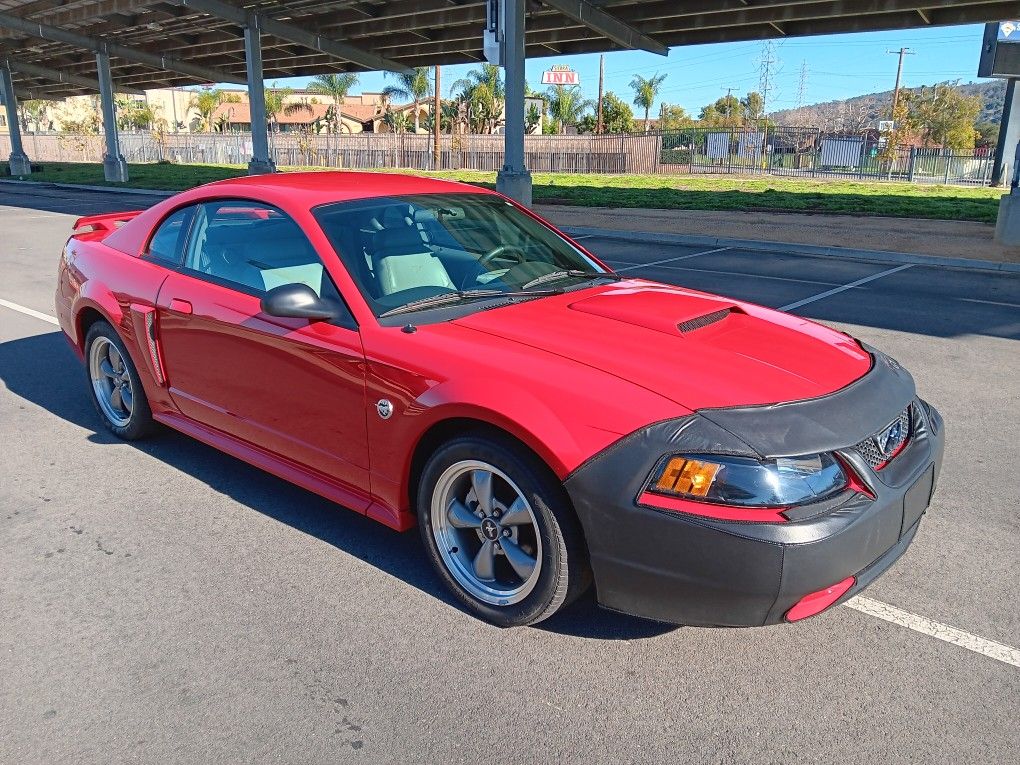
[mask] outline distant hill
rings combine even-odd
[[[778,124],[809,127],[813,126],[826,127],[832,122],[833,116],[838,114],[854,123],[856,128],[875,127],[879,119],[887,119],[891,107],[893,90],[863,95],[841,101],[832,101],[774,112],[773,117]],[[977,122],[991,122],[997,124],[1000,120],[1006,85],[1004,79],[986,82],[955,85],[956,89],[968,96],[978,96],[982,102],[982,109]],[[916,92],[920,89],[905,89]]]

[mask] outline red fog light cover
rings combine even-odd
[[[807,595],[802,598],[786,613],[785,618],[787,622],[794,622],[815,615],[829,607],[847,592],[856,582],[855,577],[851,576],[825,589]]]

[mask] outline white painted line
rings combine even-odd
[[[1012,303],[968,298],[956,298],[960,301],[974,303],[999,306],[1014,308],[1020,308],[1020,304]]]
[[[576,241],[589,238],[593,238],[594,235],[581,235],[577,236],[573,236],[570,238]]]
[[[33,309],[0,299],[0,306],[2,306],[55,325],[59,324],[56,318],[47,314],[36,311]]]
[[[913,267],[916,264],[905,264],[872,275],[824,292],[818,294],[790,304],[779,307],[777,310],[784,311],[788,311],[846,291],[855,287]]]
[[[1020,651],[1016,648],[971,634],[953,627],[863,596],[856,596],[842,604],[848,607],[869,615],[961,647],[1015,667],[1020,667]]]
[[[703,255],[711,254],[728,250],[733,249],[732,247],[721,247],[713,249],[671,258],[669,258],[619,269],[617,269],[617,272],[627,271],[636,269],[649,267],[696,257]]]

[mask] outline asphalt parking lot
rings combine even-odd
[[[624,272],[751,300],[835,325],[890,353],[911,370],[921,393],[945,415],[949,443],[939,491],[911,550],[870,589],[859,609],[842,606],[795,626],[737,630],[674,628],[600,611],[587,599],[535,628],[503,631],[474,620],[453,604],[429,569],[415,533],[400,535],[171,431],[137,445],[119,443],[102,431],[87,396],[83,372],[52,322],[55,262],[75,216],[150,205],[147,197],[2,186],[0,194],[0,657],[0,762],[636,762],[902,762],[1003,763],[1020,761],[1020,594],[1020,275],[587,237],[582,244]],[[891,606],[892,621],[875,614]]]

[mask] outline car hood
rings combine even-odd
[[[804,319],[751,304],[645,280],[626,280],[613,285],[598,287],[476,313],[454,320],[454,324],[549,352],[600,370],[657,393],[689,409],[767,404],[818,397],[840,389],[867,373],[873,359],[849,336]]]

